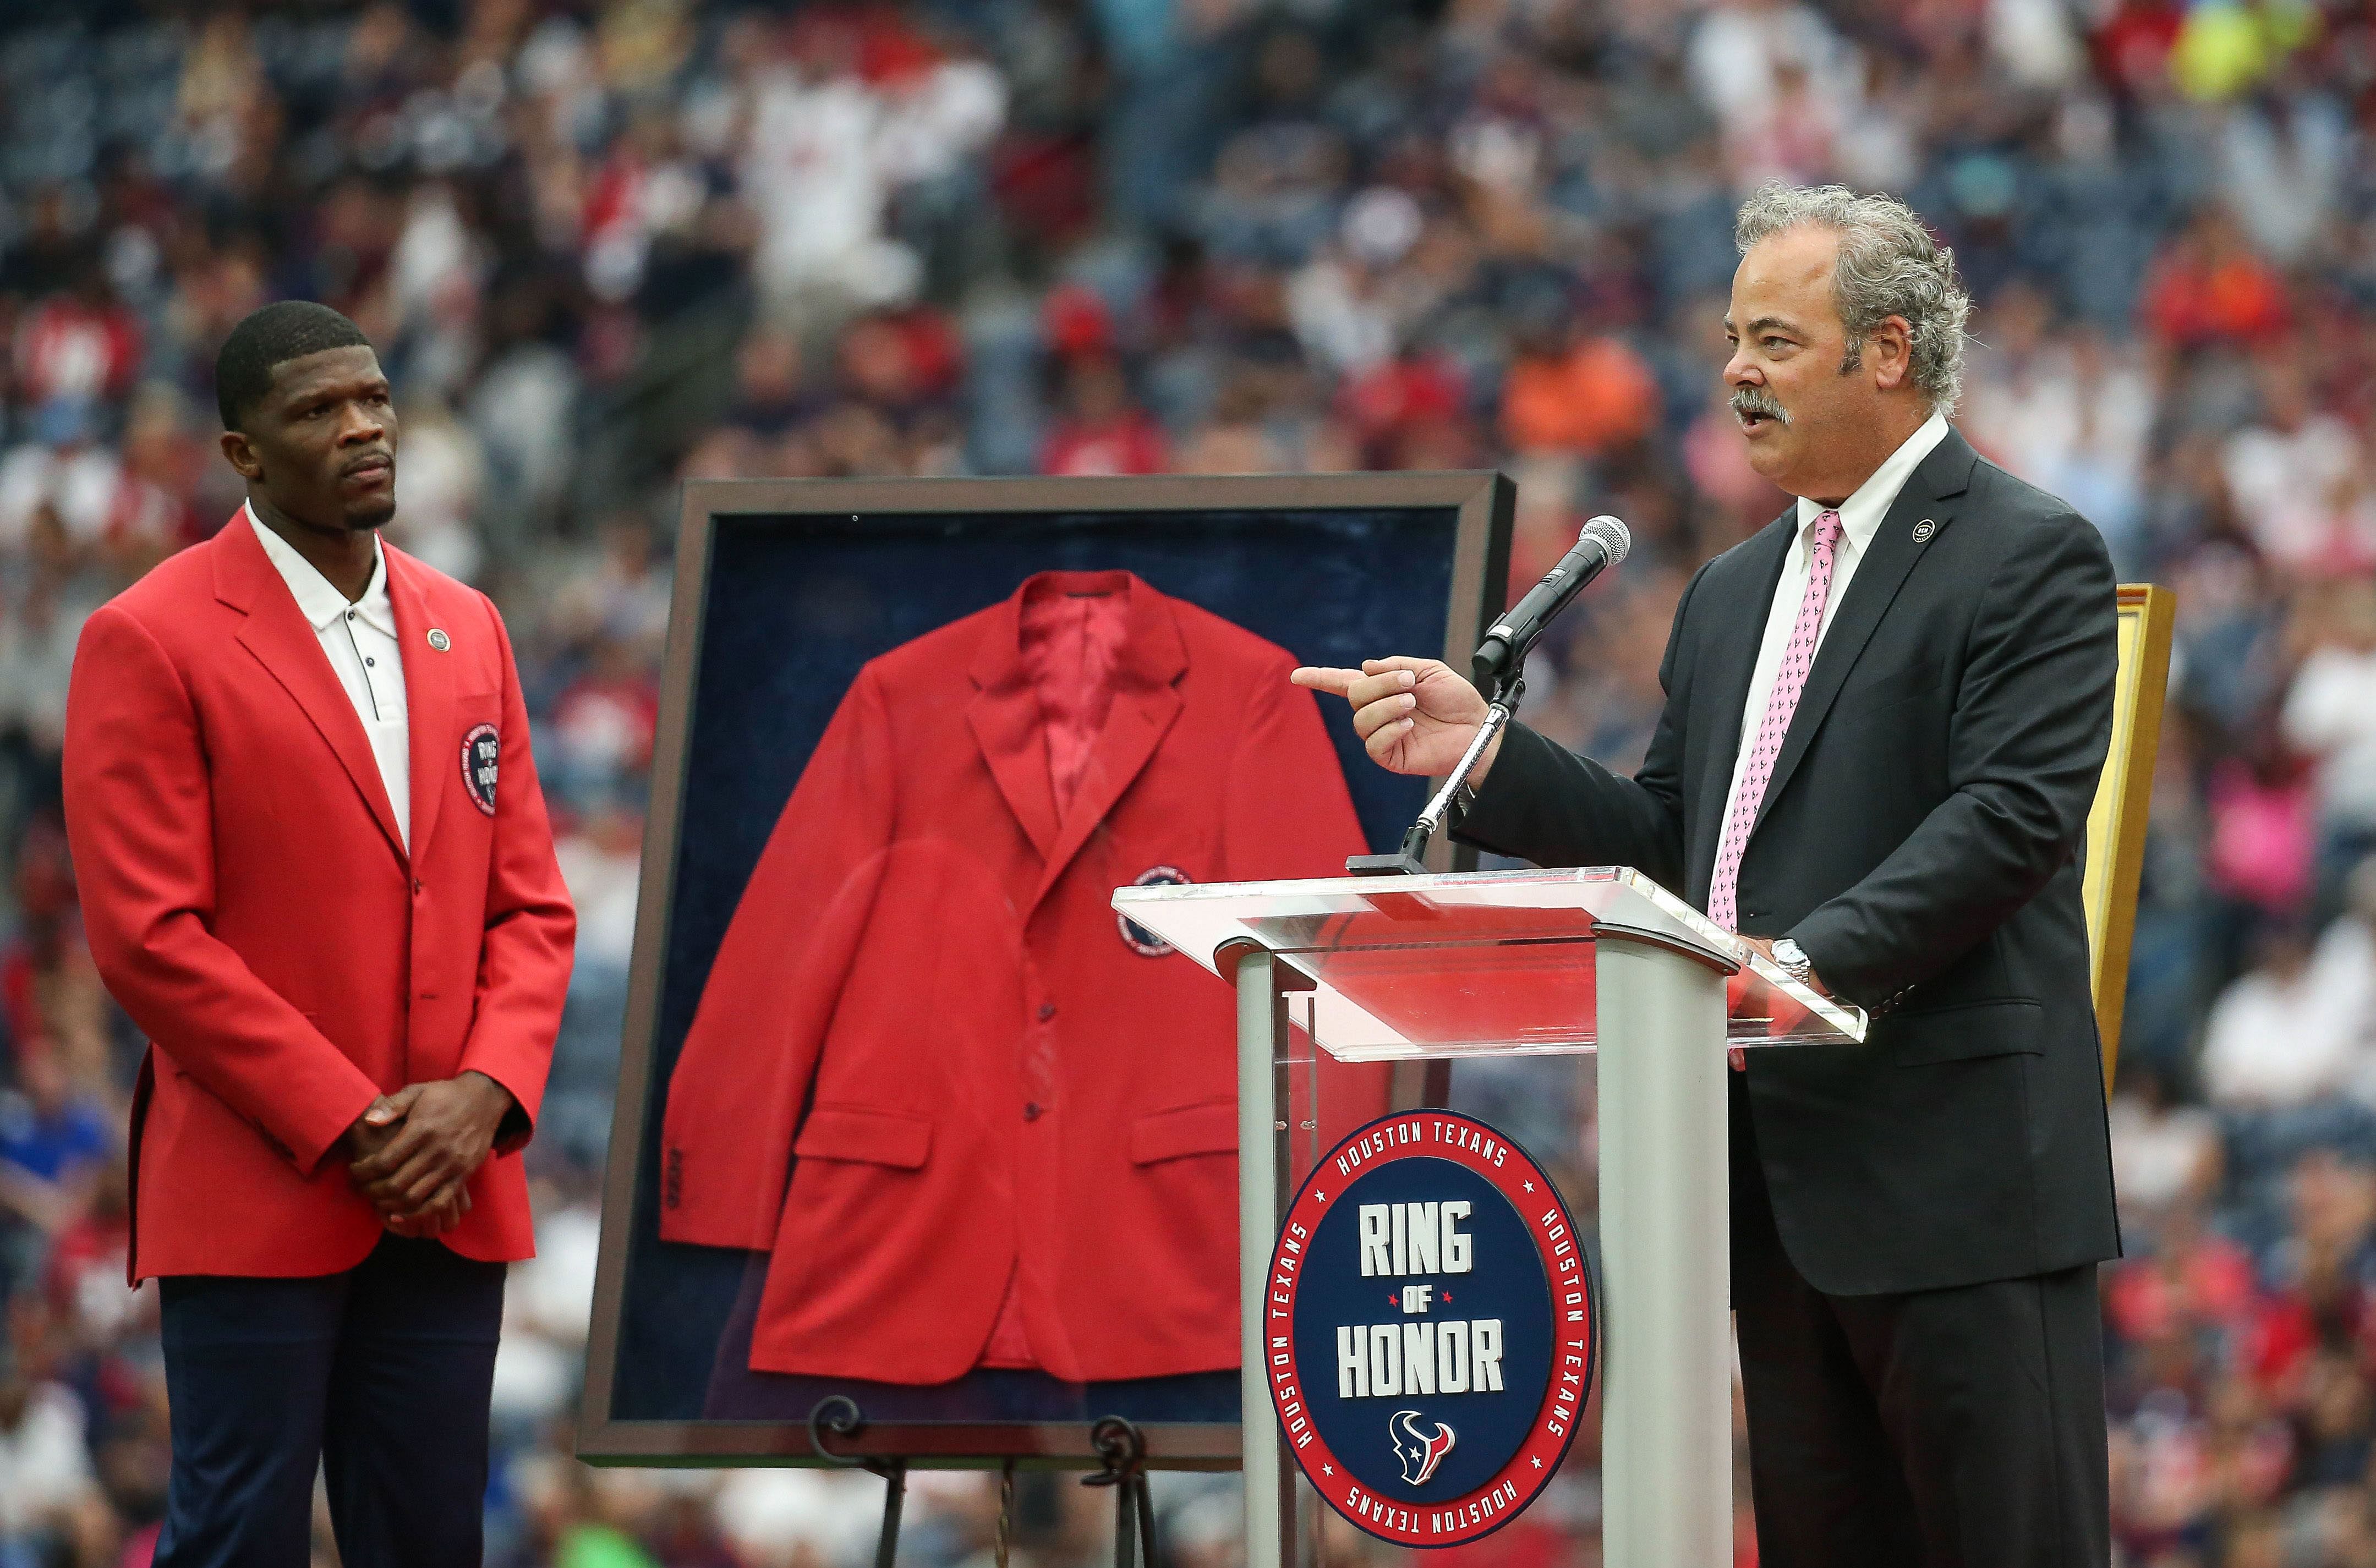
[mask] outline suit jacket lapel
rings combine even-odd
[[[967,709],[967,720],[1004,800],[1045,863],[1056,852],[1058,825],[1038,697],[1020,658],[1019,593],[994,609],[968,671],[977,690]]]
[[[1796,537],[1796,506],[1751,540],[1745,552],[1743,597],[1723,613],[1705,659],[1707,671],[1694,679],[1707,682],[1706,711],[1713,714],[1719,731],[1705,748],[1687,838],[1686,896],[1704,905],[1722,830],[1725,805],[1742,739],[1740,729],[1775,591]]]
[[[460,737],[453,732],[455,653],[435,651],[426,637],[433,622],[425,593],[412,560],[384,545],[403,675],[408,718],[410,850],[417,862],[437,822],[449,769],[461,768]]]
[[[406,852],[369,739],[314,629],[242,514],[236,514],[213,542],[217,599],[246,615],[236,637],[297,703],[350,778],[399,860]]]
[[[1168,600],[1135,578],[1131,585],[1130,630],[1116,675],[1117,688],[1070,811],[1060,820],[1055,807],[1040,699],[1022,659],[1020,638],[1021,589],[992,612],[968,671],[977,690],[967,710],[968,726],[1004,802],[1041,858],[1041,870],[1024,914],[1035,909],[1148,762],[1183,706],[1175,683],[1187,668],[1185,649]]]
[[[1184,706],[1176,683],[1187,669],[1186,653],[1170,601],[1142,581],[1134,579],[1130,587],[1129,630],[1117,673],[1117,688],[1107,718],[1032,899],[1035,909],[1147,764]]]
[[[1943,503],[1966,491],[1978,456],[1953,428],[1909,478],[1871,542],[1822,641],[1761,802],[1757,821],[1761,825],[1810,745],[1847,677],[1930,540],[1952,522],[1953,510]],[[1921,540],[1913,537],[1917,522],[1927,519],[1933,525]]]
[[[1036,909],[1121,797],[1146,766],[1184,705],[1177,690],[1169,683],[1158,688],[1126,689],[1116,693],[1108,719],[1093,749],[1090,761],[1032,900]]]

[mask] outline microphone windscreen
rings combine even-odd
[[[1590,518],[1582,529],[1580,537],[1598,539],[1608,552],[1608,564],[1612,567],[1622,563],[1630,552],[1631,543],[1630,530],[1622,521],[1613,516],[1600,515]]]

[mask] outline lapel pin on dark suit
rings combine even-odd
[[[1912,538],[1916,543],[1927,542],[1936,531],[1936,524],[1932,519],[1925,517],[1916,524],[1912,530]]]
[[[451,637],[442,628],[433,628],[428,631],[426,639],[434,650],[441,652],[448,651],[451,646]]]

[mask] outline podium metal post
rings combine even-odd
[[[1248,1568],[1297,1568],[1296,1472],[1282,1450],[1267,1382],[1268,1357],[1264,1336],[1270,1254],[1278,1227],[1287,1174],[1289,1095],[1279,1059],[1287,1032],[1282,966],[1274,954],[1254,948],[1237,961],[1240,1284],[1241,1344],[1241,1458]]]
[[[1732,1453],[1730,1375],[1726,975],[1715,956],[1701,956],[1668,939],[1643,940],[1604,923],[1597,938],[1600,1229],[1605,1295],[1602,1428],[1604,1560],[1610,1568],[1726,1568],[1732,1561]]]

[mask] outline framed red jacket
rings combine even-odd
[[[753,1368],[917,1384],[951,1381],[977,1366],[1011,1289],[1039,1368],[1074,1382],[1162,1376],[1237,1366],[1235,999],[1193,962],[1119,921],[1108,899],[1120,884],[1336,875],[1363,838],[1315,703],[1289,683],[1286,650],[1133,578],[1111,710],[1083,766],[1070,812],[1057,812],[1041,707],[1020,650],[1018,594],[898,647],[864,667],[818,743],[742,894],[669,1084],[661,1155],[662,1239],[772,1253],[752,1350]],[[1347,1099],[1365,1115],[1384,1109],[1384,1071],[1331,1066],[1360,1085]]]
[[[160,1275],[310,1276],[352,1267],[372,1250],[384,1226],[327,1151],[380,1093],[474,1068],[503,1083],[533,1122],[572,963],[575,917],[555,861],[511,647],[493,605],[482,595],[384,545],[409,705],[411,851],[406,850],[362,727],[308,622],[243,517],[166,562],[93,615],[80,637],[70,686],[64,765],[67,826],[91,949],[108,988],[151,1041],[132,1111],[133,1279]],[[521,1259],[534,1251],[519,1149],[526,1134],[507,1140],[470,1181],[471,1209],[445,1242],[474,1259]],[[490,726],[498,753],[492,811],[469,781],[467,756],[483,763]]]

